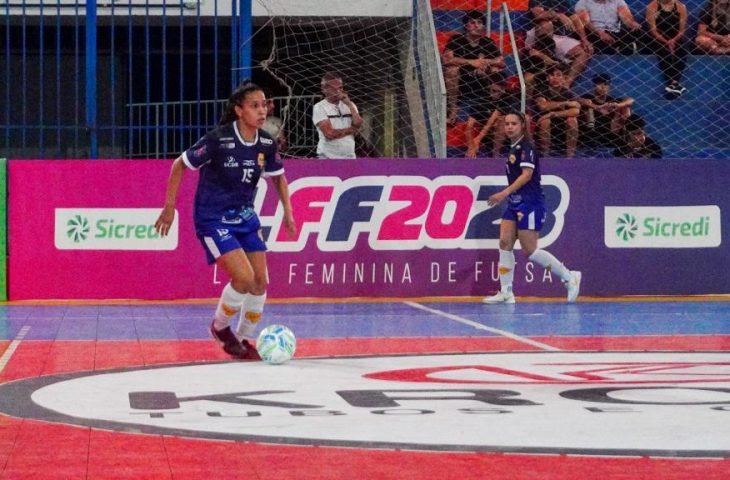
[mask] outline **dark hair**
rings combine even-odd
[[[561,63],[557,63],[559,64],[554,64],[548,67],[545,72],[547,77],[548,76],[552,75],[555,71],[559,71],[564,74],[566,73],[567,69],[565,65]]]
[[[219,125],[223,125],[234,122],[239,118],[235,111],[235,107],[239,105],[243,101],[248,94],[258,91],[263,91],[261,87],[245,79],[231,94],[228,98],[219,122]]]
[[[518,110],[511,110],[505,114],[505,118],[508,115],[514,115],[518,117],[524,129],[527,125],[526,115],[522,112]]]
[[[462,17],[462,23],[465,27],[470,20],[477,20],[485,24],[485,13],[478,10],[471,10],[464,13]]]
[[[624,128],[626,132],[632,132],[641,130],[645,130],[646,123],[644,119],[639,115],[634,113],[630,115],[626,121]]]
[[[322,77],[321,82],[326,82],[334,80],[341,80],[342,76],[338,73],[333,71],[327,71]]]
[[[602,73],[596,75],[592,77],[592,82],[594,85],[601,84],[606,84],[610,85],[611,83],[611,76],[607,73]]]

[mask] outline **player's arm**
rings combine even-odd
[[[526,166],[522,166],[520,176],[511,184],[502,190],[490,196],[487,203],[492,206],[496,205],[500,203],[511,194],[518,190],[528,183],[531,179],[534,171],[534,169]]]
[[[165,203],[163,209],[155,223],[155,228],[157,232],[164,237],[168,234],[174,219],[176,199],[180,184],[186,169],[182,154],[173,162],[168,179],[165,197]]]
[[[278,194],[280,200],[284,209],[284,226],[290,238],[295,238],[297,230],[297,228],[294,217],[289,193],[288,182],[285,175],[282,172],[282,174],[270,177]]]

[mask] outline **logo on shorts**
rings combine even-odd
[[[219,237],[223,237],[229,235],[229,230],[227,229],[216,229],[217,233],[218,233]]]

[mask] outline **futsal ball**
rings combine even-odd
[[[293,333],[288,327],[281,325],[274,324],[268,326],[261,331],[257,339],[257,350],[263,361],[272,364],[280,364],[285,362],[292,358],[296,349],[296,339]]]

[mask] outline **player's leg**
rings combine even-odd
[[[236,335],[242,342],[247,338],[252,338],[258,323],[261,319],[266,299],[266,290],[268,279],[267,266],[265,252],[261,251],[247,252],[246,255],[253,269],[253,283],[250,291],[245,298],[242,305],[239,322],[236,331]]]
[[[499,261],[498,265],[500,282],[500,291],[495,295],[484,298],[482,302],[487,304],[508,303],[515,303],[513,287],[515,260],[513,249],[517,236],[517,228],[515,219],[507,218],[512,216],[512,212],[508,209],[502,219],[500,226],[499,255]]]
[[[237,358],[248,358],[249,353],[247,347],[241,344],[231,329],[230,324],[233,317],[238,315],[244,300],[252,287],[254,276],[253,270],[244,252],[240,247],[220,255],[216,260],[216,264],[231,278],[230,282],[225,286],[218,303],[211,328],[211,334],[221,344],[225,352]]]
[[[530,261],[532,261],[559,277],[566,287],[568,291],[568,302],[574,302],[579,294],[580,285],[582,274],[577,271],[571,271],[559,260],[553,255],[545,250],[539,249],[538,244],[539,234],[537,230],[524,230],[520,229],[518,233],[519,240],[523,251]]]

